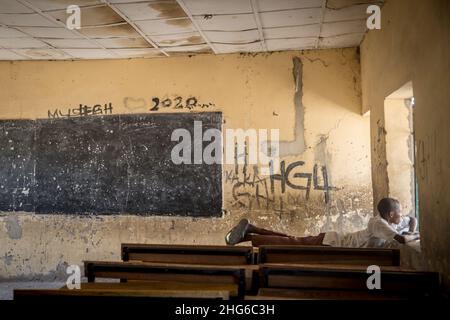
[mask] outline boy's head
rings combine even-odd
[[[384,198],[379,201],[377,208],[379,213],[382,218],[386,220],[390,223],[398,224],[401,220],[401,206],[398,200],[391,198]]]

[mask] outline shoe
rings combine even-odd
[[[234,245],[238,243],[243,241],[247,232],[248,227],[250,222],[246,219],[242,219],[236,226],[229,231],[225,237],[225,242],[229,245]]]

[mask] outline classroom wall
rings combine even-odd
[[[374,204],[381,198],[389,194],[389,187],[386,154],[386,134],[383,108],[384,98],[411,81],[415,98],[414,117],[414,126],[416,142],[416,172],[418,180],[419,192],[421,245],[430,269],[442,272],[448,287],[450,281],[450,222],[449,218],[450,206],[450,197],[448,196],[450,172],[450,144],[448,140],[450,136],[450,94],[448,89],[450,84],[450,70],[449,66],[450,44],[450,2],[446,0],[423,1],[419,0],[391,0],[386,2],[381,11],[381,30],[371,30],[366,35],[361,46],[362,89],[363,95],[363,112],[370,110],[371,118],[372,173],[373,181]]]
[[[361,98],[359,53],[357,48],[335,50],[249,54],[217,55],[148,59],[87,61],[13,62],[0,62],[0,119],[48,118],[67,116],[68,109],[78,108],[80,104],[92,107],[99,103],[108,114],[221,111],[223,115],[223,128],[262,129],[278,128],[280,132],[280,152],[286,168],[291,165],[292,171],[286,179],[290,182],[283,191],[280,180],[274,180],[273,192],[270,187],[270,177],[261,175],[259,166],[223,165],[223,218],[143,217],[126,214],[93,216],[67,215],[42,215],[20,212],[2,212],[0,218],[0,278],[36,279],[49,280],[66,277],[65,269],[68,264],[78,264],[87,259],[119,259],[120,243],[129,242],[176,244],[224,244],[224,235],[242,216],[259,225],[300,236],[314,234],[331,229],[346,232],[362,229],[372,214],[369,117],[361,115]],[[194,97],[199,101],[196,108],[173,109],[180,98],[185,106],[186,99]],[[155,96],[161,100],[171,98],[173,103],[171,107],[150,111],[155,105]],[[311,186],[307,186],[307,179],[293,176],[302,172],[311,178]]]

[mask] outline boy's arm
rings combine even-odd
[[[409,226],[409,232],[414,233],[416,231],[417,223],[417,219],[414,217],[410,217]]]
[[[402,235],[398,234],[394,236],[394,239],[398,242],[402,244],[404,244],[408,242],[414,241],[415,240],[420,239],[420,235]]]

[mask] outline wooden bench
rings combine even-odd
[[[237,284],[211,284],[209,283],[199,284],[164,282],[132,282],[124,283],[82,283],[80,289],[74,289],[70,290],[66,287],[59,289],[36,289],[14,290],[14,300],[23,300],[39,298],[47,299],[52,298],[66,300],[96,298],[106,298],[129,299],[134,298],[157,299],[175,299],[179,298],[188,299],[216,299],[227,300],[232,296],[237,296],[238,292]]]
[[[361,291],[368,295],[389,294],[401,297],[420,297],[435,296],[439,293],[440,283],[439,274],[434,272],[421,272],[405,269],[398,267],[381,266],[381,289],[368,290],[367,285],[367,280],[372,273],[367,273],[365,266],[321,265],[298,265],[266,264],[260,266],[260,288],[275,288],[309,290],[340,290]]]
[[[228,266],[210,266],[192,265],[170,264],[162,264],[139,262],[115,262],[93,261],[84,261],[85,271],[85,275],[88,279],[88,282],[95,282],[96,278],[100,278],[119,279],[123,282],[132,280],[166,282],[187,283],[202,284],[206,283],[225,284],[236,284],[238,289],[237,292],[238,296],[243,296],[246,288],[245,269],[240,267]]]
[[[336,264],[357,265],[400,266],[400,253],[398,249],[358,248],[326,247],[328,246],[284,246],[273,245],[269,246],[259,246],[258,264],[273,263],[290,263],[313,264]]]
[[[147,262],[170,263],[194,264],[209,265],[237,265],[254,264],[252,247],[232,246],[225,246],[171,245],[137,244],[121,244],[122,261],[140,261]]]

